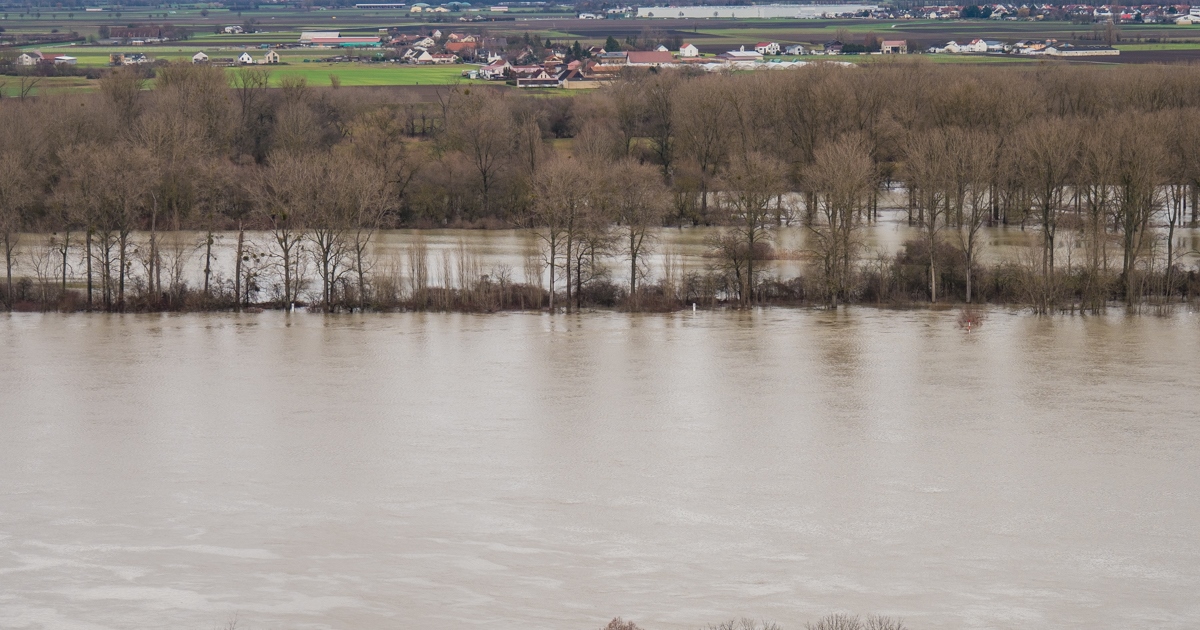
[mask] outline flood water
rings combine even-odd
[[[615,313],[464,315],[459,314],[98,316],[21,314],[0,316],[0,627],[61,629],[214,628],[237,616],[239,627],[292,629],[489,628],[593,630],[618,614],[651,630],[688,630],[740,615],[777,621],[790,630],[833,610],[902,616],[911,628],[1194,628],[1200,625],[1200,315],[1182,310],[1170,316],[1037,317],[997,310],[973,333],[959,329],[955,311],[771,310],[639,316]]]
[[[419,242],[427,251],[428,280],[435,286],[460,286],[464,279],[459,272],[462,259],[470,259],[472,268],[485,275],[547,287],[548,272],[536,233],[526,230],[421,229],[376,231],[369,248],[371,274],[395,277],[402,285],[412,274],[408,253]],[[650,250],[642,259],[647,281],[663,280],[668,263],[680,275],[689,271],[704,271],[712,267],[710,239],[723,228],[710,227],[653,229],[649,244]],[[884,209],[879,221],[861,230],[859,260],[869,266],[880,257],[891,258],[904,248],[906,242],[923,238],[920,228],[909,225],[906,213],[897,208]],[[813,240],[811,229],[795,224],[772,229],[773,258],[759,264],[770,274],[785,280],[811,272]],[[979,234],[978,259],[983,264],[1018,261],[1034,247],[1040,247],[1041,235],[1035,228],[1012,225],[983,228]],[[171,269],[178,266],[181,279],[194,289],[203,286],[205,234],[193,232],[163,233],[161,252],[169,285]],[[15,275],[39,278],[36,262],[41,259],[42,273],[52,279],[62,275],[58,256],[46,245],[51,235],[25,234],[15,257]],[[212,281],[232,283],[236,263],[237,233],[216,233],[211,254]],[[1188,270],[1200,265],[1200,228],[1177,228],[1172,238],[1176,263]],[[1056,246],[1056,263],[1068,273],[1085,258],[1082,242],[1073,231],[1061,231]],[[139,233],[133,237],[131,273],[135,280],[144,277],[149,234]],[[617,250],[600,261],[618,284],[628,285],[629,260]],[[68,274],[79,288],[86,280],[81,237],[76,233]],[[267,256],[274,250],[270,233],[247,232],[246,249]],[[1158,225],[1153,247],[1145,254],[1161,266],[1165,259],[1167,231]],[[309,255],[302,255],[303,275],[310,279],[303,297],[316,301],[319,288]],[[259,278],[264,290],[257,299],[270,300],[279,280],[277,273]],[[1121,267],[1121,249],[1115,242],[1108,253],[1110,266]],[[959,244],[958,236],[949,229],[941,236],[946,243]]]

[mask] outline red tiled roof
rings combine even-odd
[[[674,58],[670,52],[650,51],[632,51],[628,53],[628,63],[635,64],[670,63],[674,61]]]

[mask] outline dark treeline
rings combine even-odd
[[[634,73],[603,89],[569,98],[537,98],[480,86],[444,87],[430,104],[396,97],[396,92],[318,88],[286,75],[271,89],[266,69],[248,68],[228,76],[219,68],[181,64],[158,68],[153,91],[136,72],[116,71],[101,79],[98,93],[0,100],[0,235],[6,267],[3,302],[44,308],[143,309],[218,308],[307,302],[325,308],[540,308],[599,304],[633,308],[673,308],[683,304],[987,301],[1029,304],[1041,311],[1187,299],[1196,291],[1196,271],[1183,266],[1174,231],[1196,224],[1200,173],[1200,67],[1042,65],[1036,68],[955,67],[901,62],[728,74]],[[430,287],[423,250],[389,266],[378,261],[370,244],[379,230],[397,227],[521,227],[536,231],[542,250],[522,285],[504,274],[461,268],[455,286]],[[646,270],[658,226],[722,225],[711,241],[708,270],[651,279]],[[890,203],[922,234],[895,256],[870,259],[861,234]],[[797,279],[765,275],[778,225],[801,225],[809,232],[808,271]],[[979,262],[985,226],[1017,226],[1036,235],[1037,245],[1013,260],[989,266]],[[164,256],[163,232],[200,232],[200,282],[187,283],[182,256]],[[213,244],[218,232],[236,232],[237,252],[231,278],[213,270]]]

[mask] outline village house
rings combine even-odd
[[[699,56],[700,54],[697,47],[689,43],[684,43],[679,50],[679,56],[682,58],[694,58]]]
[[[778,55],[780,51],[780,45],[775,42],[758,42],[754,47],[755,51],[762,55]]]
[[[880,51],[883,54],[907,54],[908,50],[906,40],[885,40],[881,42]]]
[[[550,87],[559,87],[559,81],[558,76],[548,72],[543,68],[539,68],[539,72],[523,76],[518,76],[516,80],[516,87],[521,88]]]
[[[437,64],[450,64],[458,62],[460,58],[456,55],[450,53],[432,54],[432,63]]]
[[[209,56],[202,52],[197,52],[192,58],[192,63],[198,64],[205,63],[209,61]]]
[[[618,65],[626,65],[628,62],[628,53],[621,51],[616,52],[604,52],[596,56],[597,61],[603,65],[617,66]]]
[[[673,63],[675,60],[672,54],[668,51],[629,51],[626,57],[626,64],[630,66],[651,67],[660,66]]]
[[[475,42],[466,42],[461,41],[448,43],[444,47],[447,52],[459,55],[463,58],[470,58],[475,56],[475,50],[476,46]]]
[[[479,68],[478,73],[479,78],[486,80],[503,80],[511,70],[511,65],[505,60],[500,60]]]
[[[264,58],[263,63],[268,64],[276,64],[280,63],[280,56],[275,50],[271,50],[266,53]]]
[[[797,44],[795,45],[791,45],[785,48],[784,53],[788,55],[794,55],[796,56],[805,54],[805,48],[801,45]]]
[[[977,53],[984,53],[988,51],[988,46],[982,39],[973,39],[960,42],[952,40],[941,47],[937,46],[930,48],[931,52],[938,53],[952,53],[956,54]]]
[[[237,59],[239,64],[250,64],[254,63],[253,57],[247,52],[243,52]]]

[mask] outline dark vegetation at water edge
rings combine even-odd
[[[399,102],[384,92],[312,88],[293,76],[269,90],[266,70],[248,67],[229,78],[218,68],[176,64],[159,68],[152,92],[136,72],[115,71],[102,80],[99,94],[0,100],[0,240],[6,270],[0,293],[7,308],[155,310],[285,307],[301,301],[318,308],[486,310],[599,306],[634,309],[672,309],[687,304],[810,304],[987,301],[1030,305],[1040,311],[1188,300],[1200,285],[1177,243],[1177,231],[1197,223],[1200,157],[1200,67],[1099,68],[1050,64],[1033,69],[947,67],[897,61],[852,68],[821,64],[793,71],[722,74],[631,72],[610,86],[571,98],[535,98],[478,87],[444,88],[437,103]],[[522,282],[507,268],[484,269],[468,254],[434,261],[419,242],[402,256],[380,260],[370,246],[379,230],[400,226],[517,226],[536,232],[540,246],[527,257]],[[648,277],[654,227],[685,224],[723,226],[710,241],[707,268],[685,273],[669,261],[662,277]],[[869,258],[861,237],[891,193],[921,235],[895,257]],[[773,249],[773,234],[780,225],[801,225],[810,232],[806,271],[796,279],[768,276],[763,261],[792,254]],[[980,263],[984,226],[1016,224],[1038,236],[1035,245],[999,265]],[[213,239],[224,229],[238,233],[232,275],[224,278],[213,268]],[[193,248],[162,236],[184,230],[202,234]],[[252,243],[245,230],[263,230],[268,236]]]
[[[804,624],[805,630],[909,630],[902,620],[888,616],[870,615],[863,617],[842,613],[834,613],[822,617],[816,621]],[[782,626],[773,622],[742,618],[716,624],[709,624],[700,630],[783,630]],[[626,621],[618,617],[599,630],[644,630],[632,621]]]

